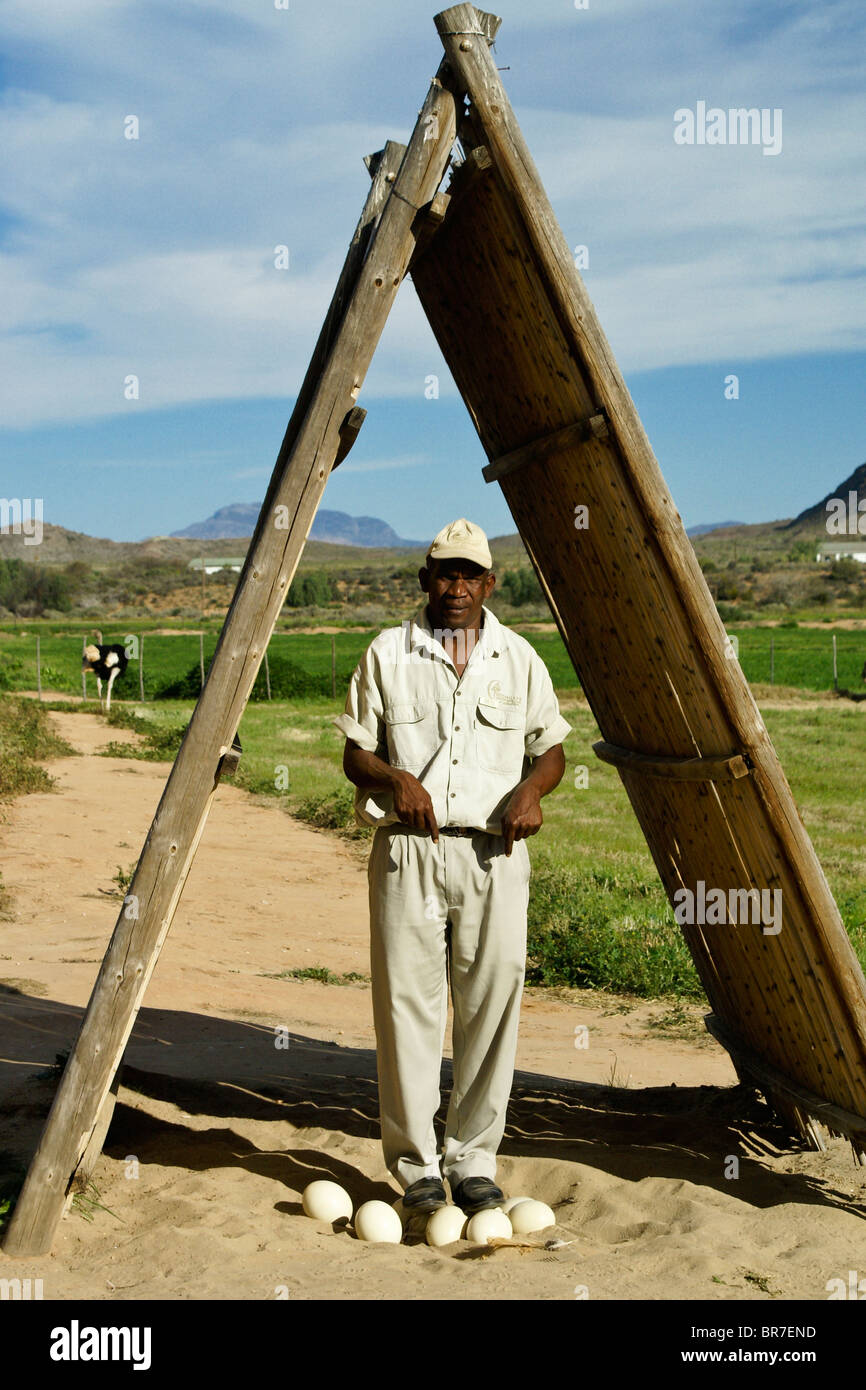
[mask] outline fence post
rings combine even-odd
[[[86,673],[82,665],[82,701],[86,703]],[[87,643],[86,636],[82,640],[82,662],[85,656]]]
[[[837,640],[835,632],[832,636],[833,666],[833,686],[834,690],[838,690],[837,668]]]
[[[205,680],[204,655],[203,652],[203,632],[200,632],[200,662],[201,684],[201,688],[203,688]]]
[[[41,674],[41,664],[40,637],[37,633],[36,638],[36,655],[37,677],[37,690],[38,698],[41,702],[42,697]]]
[[[142,632],[139,636],[139,678],[140,700],[143,704],[145,699],[144,690],[144,635]]]

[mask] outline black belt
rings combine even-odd
[[[463,837],[470,837],[476,834],[486,834],[501,837],[500,833],[483,830],[478,827],[450,826],[439,826],[438,834]],[[430,836],[430,831],[425,828],[421,829],[400,822],[390,824],[386,827],[389,832],[405,832]]]

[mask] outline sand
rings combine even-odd
[[[62,1218],[50,1256],[0,1261],[0,1277],[40,1278],[45,1300],[379,1299],[827,1300],[827,1282],[862,1267],[866,1181],[844,1140],[831,1141],[826,1154],[809,1153],[782,1131],[762,1101],[740,1088],[726,1053],[702,1030],[702,1011],[584,991],[526,991],[509,1125],[500,1152],[498,1179],[508,1195],[534,1195],[554,1207],[558,1226],[523,1247],[484,1249],[461,1242],[437,1251],[414,1238],[399,1246],[370,1245],[302,1214],[301,1193],[313,1178],[330,1177],[347,1188],[355,1202],[400,1195],[383,1164],[378,1137],[375,1047],[368,982],[333,984],[275,978],[286,969],[323,966],[338,974],[369,974],[364,849],[293,820],[274,800],[258,800],[227,783],[220,786],[186,889],[128,1047],[115,1115],[93,1179],[102,1208],[73,1206]],[[98,716],[53,713],[57,730],[83,754],[48,764],[58,789],[17,799],[0,825],[0,855],[13,918],[0,924],[0,1097],[5,1115],[0,1171],[30,1158],[56,1087],[55,1054],[71,1046],[120,906],[113,875],[135,863],[165,782],[169,765],[100,757],[100,746],[135,735],[108,728]],[[443,1066],[443,1110],[450,1085],[450,1034]]]

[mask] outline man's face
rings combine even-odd
[[[428,604],[433,627],[441,629],[459,629],[478,628],[480,624],[482,607],[495,585],[495,574],[472,561],[460,558],[441,561],[431,558],[428,566],[419,570],[419,581],[422,589],[428,596]]]

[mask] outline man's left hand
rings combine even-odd
[[[540,805],[540,793],[535,786],[523,783],[517,787],[511,798],[501,819],[502,832],[505,839],[505,856],[511,856],[514,841],[536,834],[542,826],[543,816]]]

